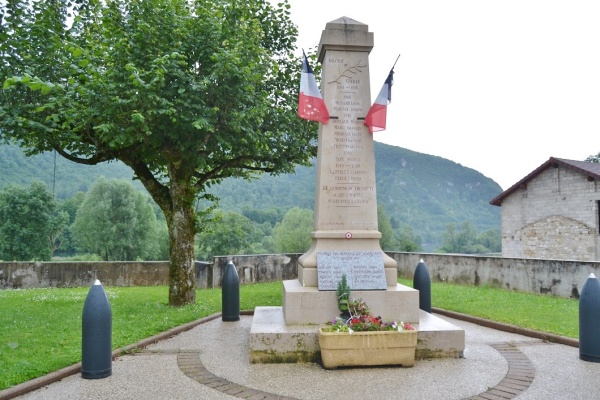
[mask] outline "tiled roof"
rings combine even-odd
[[[550,157],[549,160],[544,163],[526,176],[515,184],[490,201],[491,205],[501,206],[503,199],[522,187],[526,187],[527,183],[532,179],[548,168],[560,166],[580,173],[586,176],[591,180],[600,180],[600,163],[562,159],[560,158]]]

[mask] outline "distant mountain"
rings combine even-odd
[[[448,224],[453,223],[458,227],[464,222],[469,221],[481,232],[491,229],[500,230],[500,208],[489,205],[489,201],[503,191],[496,182],[476,171],[446,159],[376,142],[375,148],[377,191],[378,203],[382,204],[390,218],[398,225],[409,225],[423,240],[425,251],[432,251],[440,246]],[[9,183],[28,185],[34,178],[42,181],[61,198],[71,197],[78,191],[86,191],[98,177],[133,179],[133,174],[130,168],[119,162],[113,162],[95,166],[87,166],[74,163],[52,153],[26,157],[19,147],[8,145],[0,145],[0,188]],[[266,209],[273,207],[288,209],[294,207],[313,208],[315,193],[315,167],[298,166],[293,174],[275,176],[265,175],[251,182],[241,179],[227,179],[220,185],[212,187],[210,192],[221,198],[220,208],[225,210]],[[140,183],[135,181],[136,186],[143,189]]]

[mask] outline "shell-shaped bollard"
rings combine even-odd
[[[600,362],[600,282],[593,273],[586,279],[582,289],[579,300],[579,351],[581,360],[595,362]]]
[[[230,261],[227,265],[224,272],[222,282],[222,321],[238,321],[240,318],[240,285],[237,270],[233,263]]]
[[[82,316],[82,360],[81,377],[87,379],[99,379],[107,377],[112,374],[112,314],[110,304],[106,293],[99,280],[96,280],[92,286],[86,298],[83,309]]]
[[[415,271],[413,279],[413,288],[419,290],[419,308],[431,314],[431,281],[429,273],[425,264],[423,260],[421,259],[418,264]]]

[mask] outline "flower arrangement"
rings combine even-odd
[[[401,365],[405,367],[412,367],[414,363],[417,341],[417,331],[410,324],[402,322],[384,322],[381,317],[374,316],[364,300],[350,298],[350,288],[347,283],[345,275],[343,275],[336,292],[338,305],[341,315],[319,329],[319,343],[321,358],[324,368],[329,369],[348,366],[395,365]]]
[[[340,317],[336,317],[328,324],[332,326],[323,329],[330,332],[346,332],[350,333],[354,332],[375,331],[392,331],[396,330],[400,332],[404,330],[415,330],[410,324],[402,322],[398,323],[394,321],[384,322],[381,317],[375,316],[371,313],[369,308],[365,301],[358,299],[350,298],[351,291],[347,281],[346,275],[343,273],[341,279],[337,286],[336,297],[339,311],[341,312]]]
[[[365,301],[361,299],[351,299],[346,302],[349,318],[336,317],[330,323],[331,327],[324,328],[324,331],[333,332],[349,332],[347,333],[370,331],[392,331],[396,330],[400,332],[404,330],[415,330],[410,324],[402,322],[398,323],[394,321],[387,322],[383,321],[381,317],[375,316],[371,313]],[[340,310],[343,314],[345,310]]]

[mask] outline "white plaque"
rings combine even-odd
[[[338,284],[341,280],[343,274],[346,274],[347,281],[351,290],[387,290],[383,256],[382,251],[317,251],[317,264],[318,286],[319,290],[336,290]]]

